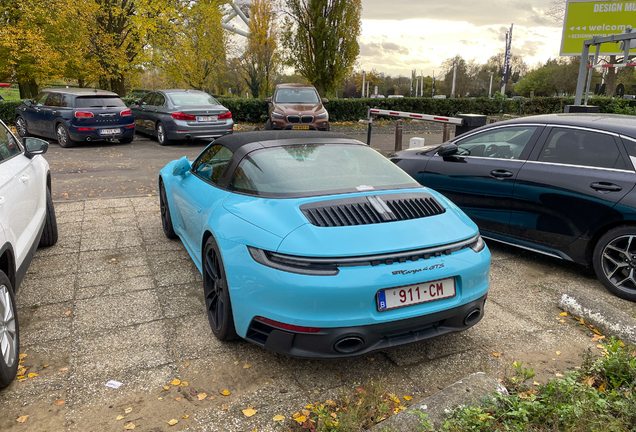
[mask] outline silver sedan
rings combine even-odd
[[[134,102],[130,107],[135,119],[136,131],[155,136],[160,145],[166,145],[173,141],[196,140],[210,140],[232,133],[234,125],[231,112],[210,95],[202,91],[177,89],[151,91],[141,99]]]

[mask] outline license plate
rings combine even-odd
[[[102,129],[100,130],[100,134],[105,135],[109,135],[118,134],[122,131],[118,128],[114,129]]]
[[[309,126],[293,126],[292,129],[295,130],[309,130]]]
[[[455,284],[455,279],[449,278],[400,287],[381,290],[377,293],[377,306],[379,311],[383,311],[391,309],[413,305],[428,302],[454,297],[456,295]]]
[[[215,122],[218,120],[217,116],[197,116],[197,121],[200,122]]]

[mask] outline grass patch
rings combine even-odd
[[[579,370],[572,372],[565,372],[565,376],[537,386],[531,381],[534,376],[533,370],[524,368],[522,364],[513,364],[516,368],[516,375],[503,382],[511,395],[504,397],[495,394],[495,400],[478,407],[457,408],[450,416],[441,430],[446,431],[528,431],[537,432],[560,431],[574,432],[585,431],[613,432],[636,431],[636,352],[634,347],[627,347],[620,341],[612,338],[604,347],[603,356],[597,357],[588,350],[583,356],[585,360]]]
[[[11,87],[9,88],[0,88],[0,97],[1,95],[4,100],[18,100],[20,99],[20,95],[19,90],[17,87]]]

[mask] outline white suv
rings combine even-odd
[[[1,120],[0,122],[0,388],[8,386],[16,375],[19,361],[19,334],[15,294],[24,276],[38,246],[50,246],[56,243],[58,236],[56,219],[51,194],[51,177],[47,161],[41,155],[48,150],[48,142],[34,138],[25,138],[23,146]]]

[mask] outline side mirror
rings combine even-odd
[[[25,103],[23,104],[30,107],[32,105],[32,101],[30,100],[26,100],[22,103]]]
[[[441,146],[437,152],[438,156],[444,157],[451,156],[457,153],[458,151],[457,145],[453,143],[446,143]]]
[[[325,103],[329,102],[330,101],[326,98],[322,98],[322,102]]]
[[[186,172],[187,172],[191,169],[191,165],[190,162],[186,156],[184,156],[176,162],[173,168],[173,173],[172,171],[173,176],[184,176]]]
[[[272,103],[272,98],[270,97],[266,98],[265,100],[268,104],[271,103]]]
[[[25,156],[32,159],[35,155],[42,154],[46,153],[48,149],[49,143],[41,139],[29,137],[25,137],[23,141],[25,148]]]
[[[140,100],[136,100],[132,102],[134,103],[133,104],[137,105],[141,105],[141,101]]]
[[[140,102],[139,105],[142,106],[147,106],[147,102]]]

